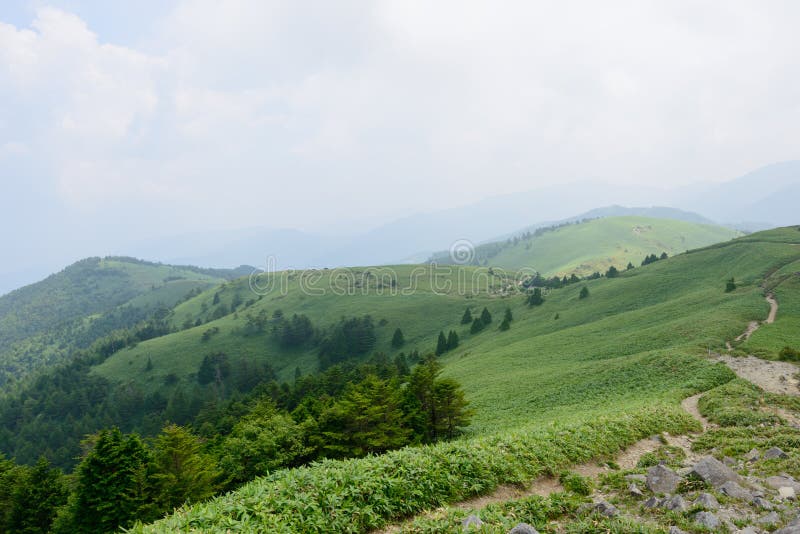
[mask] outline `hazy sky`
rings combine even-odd
[[[154,0],[121,1],[92,0],[4,0],[0,5],[0,240],[11,264],[22,265],[27,250],[87,250],[116,236],[123,240],[211,227],[263,226],[320,229],[350,219],[375,220],[467,203],[490,195],[527,190],[553,182],[592,180],[662,187],[698,181],[731,179],[763,164],[796,158],[800,131],[800,48],[797,37],[799,2],[680,2],[382,1]]]

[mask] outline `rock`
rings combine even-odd
[[[618,509],[609,503],[605,501],[599,501],[593,506],[593,510],[602,515],[606,517],[616,517],[619,513]]]
[[[694,500],[693,505],[701,507],[707,510],[715,510],[719,509],[719,503],[715,496],[711,494],[707,493],[702,493]]]
[[[624,476],[624,478],[629,481],[636,482],[642,482],[642,483],[646,482],[646,476],[642,474],[629,474]]]
[[[746,454],[743,456],[744,460],[751,463],[756,461],[760,459],[760,452],[756,449],[754,448]]]
[[[671,526],[668,532],[670,533],[668,534],[689,534],[675,526]]]
[[[483,523],[478,516],[474,515],[470,515],[462,521],[462,526],[464,531],[468,531],[473,527],[480,529]]]
[[[767,500],[759,496],[753,497],[752,503],[754,506],[760,509],[769,511],[773,510],[773,505]]]
[[[644,495],[643,493],[635,483],[631,483],[628,488],[628,491],[631,496],[638,497],[643,497]]]
[[[694,521],[699,525],[712,530],[719,528],[722,525],[716,515],[710,512],[702,511],[694,515]]]
[[[778,488],[778,493],[780,498],[784,500],[794,500],[796,497],[796,493],[794,488],[790,486],[785,486]]]
[[[800,525],[794,526],[790,525],[785,527],[784,527],[773,532],[772,534],[800,534]]]
[[[727,456],[726,455],[723,459],[723,463],[728,466],[730,467],[734,467],[737,463],[735,459]]]
[[[773,511],[757,519],[756,522],[763,525],[775,525],[779,523],[781,519],[779,515]]]
[[[670,511],[683,512],[687,510],[688,506],[686,502],[681,495],[675,495],[665,500],[662,504],[662,507]]]
[[[788,454],[783,451],[777,447],[772,447],[765,452],[762,458],[766,460],[775,459],[785,459],[789,457]]]
[[[651,497],[642,504],[643,507],[649,509],[660,507],[662,503],[662,500],[656,497]]]
[[[540,534],[535,528],[530,525],[526,523],[520,523],[511,529],[508,534]]]
[[[736,534],[759,534],[759,531],[758,531],[752,527],[748,526],[743,529],[739,530],[736,531]]]
[[[674,493],[682,479],[676,473],[663,465],[659,464],[649,469],[647,473],[646,482],[647,488],[654,493]]]
[[[774,476],[768,477],[765,481],[767,485],[775,489],[786,486],[794,488],[795,492],[800,492],[800,483],[796,482],[793,478],[785,475]]]
[[[710,484],[716,488],[729,481],[738,482],[740,478],[734,471],[720,462],[715,458],[711,456],[706,456],[697,462],[692,469],[691,473],[705,482]]]
[[[730,497],[748,502],[752,501],[754,498],[750,492],[737,483],[732,481],[729,481],[719,486],[719,490],[726,495]]]

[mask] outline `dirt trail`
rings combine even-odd
[[[751,382],[768,392],[787,395],[800,396],[800,382],[797,378],[800,368],[793,364],[787,362],[763,360],[754,356],[738,357],[733,357],[729,355],[717,355],[715,359],[724,363],[740,377]]]
[[[778,311],[778,304],[772,293],[766,296],[766,300],[770,305],[770,310],[767,319],[763,321],[763,324],[770,324],[774,322]],[[758,321],[751,321],[748,325],[746,329],[742,334],[735,338],[735,341],[742,341],[746,340],[759,328],[762,323]],[[732,350],[730,343],[726,343],[727,350]]]

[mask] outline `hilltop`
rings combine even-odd
[[[130,326],[146,318],[157,308],[170,308],[191,294],[202,291],[233,277],[249,273],[250,269],[228,270],[205,269],[189,266],[175,266],[153,263],[126,257],[94,258],[82,260],[41,281],[16,290],[0,297],[0,387],[7,382],[20,380],[37,369],[64,361],[72,350],[88,347],[96,339],[116,329]]]
[[[511,270],[532,269],[546,276],[561,276],[575,274],[583,277],[596,272],[605,272],[611,265],[623,270],[629,263],[637,266],[649,255],[666,253],[671,256],[689,250],[732,239],[742,233],[721,226],[674,219],[666,219],[631,215],[567,221],[556,225],[523,232],[505,240],[483,244],[475,247],[470,264],[487,265]],[[432,261],[448,265],[454,261],[448,251],[433,256]]]

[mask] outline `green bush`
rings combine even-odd
[[[783,361],[800,361],[800,351],[787,346],[782,349],[779,353],[779,359]]]
[[[592,480],[570,471],[565,471],[560,474],[559,479],[560,482],[566,491],[574,493],[578,495],[585,496],[591,495],[593,488]]]

